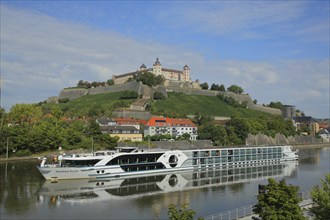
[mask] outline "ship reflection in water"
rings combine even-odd
[[[297,170],[298,162],[294,161],[291,162],[253,165],[249,166],[242,166],[223,168],[211,168],[197,169],[189,172],[171,173],[167,173],[163,175],[150,176],[121,179],[102,179],[92,180],[88,179],[82,180],[64,180],[54,183],[47,180],[40,189],[38,193],[39,201],[44,201],[48,200],[51,205],[59,205],[62,203],[75,203],[94,202],[115,199],[121,199],[129,197],[138,197],[160,193],[164,193],[205,187],[227,185],[237,183],[250,182],[267,178],[277,178],[286,176],[290,176]]]

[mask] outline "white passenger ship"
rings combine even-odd
[[[258,181],[270,178],[282,178],[286,176],[292,176],[296,172],[298,165],[298,161],[290,161],[286,162],[275,162],[259,164],[230,167],[225,168],[217,167],[199,169],[197,168],[192,170],[180,172],[163,174],[159,174],[152,176],[141,177],[141,176],[125,178],[93,179],[65,180],[54,183],[46,180],[37,193],[39,197],[39,201],[46,201],[50,198],[49,203],[61,203],[68,202],[73,204],[78,203],[87,203],[99,201],[108,201],[112,199],[119,200],[123,199],[140,197],[146,195],[150,195],[194,189],[217,186],[225,186],[233,184]]]
[[[46,180],[72,179],[93,178],[93,179],[102,178],[114,178],[144,175],[145,176],[168,172],[174,172],[187,170],[191,170],[195,168],[216,167],[239,166],[239,165],[265,163],[270,162],[298,160],[297,152],[292,150],[291,146],[271,146],[267,147],[246,147],[222,148],[179,150],[149,149],[140,149],[133,147],[125,147],[117,148],[117,151],[106,151],[101,153],[97,152],[89,155],[71,155],[67,156],[59,155],[57,163],[48,163],[47,158],[43,158],[41,164],[37,167]]]

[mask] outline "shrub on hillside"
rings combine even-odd
[[[137,99],[138,97],[138,93],[135,91],[125,91],[120,97],[120,99]]]

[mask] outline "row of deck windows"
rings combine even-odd
[[[274,160],[282,158],[280,153],[277,154],[271,154],[249,155],[235,156],[217,157],[199,158],[193,159],[193,165],[197,165],[199,161],[199,164],[212,164],[216,163],[235,162],[242,162],[258,160]]]
[[[194,157],[201,157],[218,156],[237,155],[247,155],[266,154],[272,154],[281,153],[283,148],[277,147],[274,148],[265,148],[245,149],[232,149],[226,150],[228,149],[220,150],[216,150],[198,151],[194,151],[193,156]]]
[[[156,153],[154,154],[146,154],[128,155],[123,155],[113,159],[106,164],[107,165],[113,165],[130,164],[145,163],[149,163],[156,162],[158,159],[162,154],[163,153]]]

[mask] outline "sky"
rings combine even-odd
[[[179,1],[76,1],[11,1],[1,0],[0,38],[1,44],[1,106],[9,111],[12,105],[23,103],[37,103],[53,96],[57,96],[62,88],[75,86],[79,80],[96,81],[105,81],[116,75],[137,70],[143,64],[151,68],[157,57],[165,68],[182,70],[184,65],[189,65],[192,79],[210,83],[224,84],[226,88],[234,84],[239,86],[260,104],[267,104],[278,101],[288,105],[294,105],[306,115],[316,118],[330,118],[330,90],[329,21],[329,0],[302,1]]]

